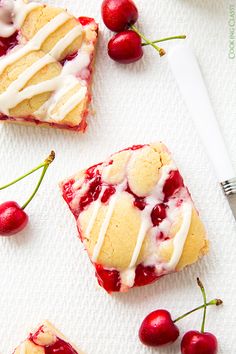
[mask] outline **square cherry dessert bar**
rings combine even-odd
[[[72,354],[84,354],[67,340],[64,335],[57,330],[50,322],[44,321],[36,330],[29,334],[28,338],[19,345],[15,350],[13,354]]]
[[[22,0],[1,0],[0,5],[0,120],[9,122],[33,124],[80,131],[84,131],[87,125],[86,120],[89,110],[89,104],[91,100],[91,81],[98,27],[93,19],[84,17],[75,18],[65,10],[34,2],[29,2]]]
[[[80,238],[84,245],[95,268],[98,282],[107,292],[120,291],[127,291],[130,287],[146,285],[153,282],[163,275],[180,270],[186,266],[193,263],[209,249],[204,227],[195,208],[189,192],[167,148],[161,143],[154,144],[134,146],[113,155],[106,161],[89,168],[64,181],[61,185],[62,194],[76,220]]]

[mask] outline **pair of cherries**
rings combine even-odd
[[[105,24],[110,30],[118,33],[112,37],[108,44],[108,53],[111,58],[117,62],[125,64],[132,63],[141,59],[143,55],[143,47],[149,45],[153,47],[159,54],[161,56],[165,55],[165,50],[159,47],[156,43],[162,42],[174,39],[183,39],[187,37],[184,35],[168,37],[153,41],[150,41],[146,36],[141,33],[135,25],[139,16],[138,10],[135,4],[132,0],[104,0],[102,4],[102,17]],[[144,43],[141,43],[143,39]]]
[[[19,232],[25,228],[27,224],[29,219],[27,214],[24,210],[35,196],[41,184],[47,170],[49,166],[55,157],[55,153],[56,152],[52,151],[45,161],[30,171],[22,176],[7,184],[1,187],[0,186],[0,190],[7,188],[40,169],[42,169],[42,172],[38,182],[33,192],[25,204],[21,207],[14,201],[8,201],[0,204],[0,236],[10,236],[15,234]]]
[[[175,323],[196,311],[204,309],[201,331],[190,330],[183,337],[181,343],[181,354],[216,354],[218,349],[218,343],[216,337],[212,334],[205,331],[206,310],[208,306],[214,305],[218,306],[224,303],[219,299],[214,299],[207,303],[205,289],[198,277],[197,281],[202,293],[204,301],[204,304],[188,312],[174,320],[172,320],[171,315],[168,311],[160,309],[152,312],[144,319],[139,330],[139,337],[142,343],[146,345],[155,347],[175,342],[180,334],[178,327],[177,327]]]

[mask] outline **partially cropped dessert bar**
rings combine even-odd
[[[180,270],[186,266],[193,263],[209,249],[204,227],[200,219],[189,192],[167,148],[161,143],[154,144],[133,146],[110,156],[105,162],[98,164],[80,172],[66,180],[61,185],[62,194],[76,220],[80,238],[84,245],[95,268],[98,282],[107,292],[120,291],[126,291],[132,287],[145,285],[153,282],[163,275]]]
[[[13,354],[84,354],[67,340],[64,335],[57,330],[50,322],[44,321],[36,330],[29,334],[28,338],[19,345],[15,350]]]
[[[91,100],[91,88],[92,74],[98,26],[93,19],[84,17],[75,18],[65,10],[36,2],[29,2],[22,0],[1,0],[0,5],[0,121],[33,124],[80,131],[84,131],[87,125],[86,118],[89,111],[89,104]]]

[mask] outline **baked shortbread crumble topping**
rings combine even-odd
[[[76,219],[80,237],[96,270],[96,274],[99,284],[109,292],[118,291],[126,291],[131,287],[145,285],[151,283],[163,275],[180,270],[186,266],[193,263],[208,250],[208,243],[206,239],[205,230],[194,205],[189,192],[168,150],[162,143],[155,144],[134,146],[113,155],[106,161],[78,173],[61,184],[62,195]]]
[[[44,321],[38,328],[38,329],[29,334],[28,338],[19,345],[15,350],[13,354],[84,354],[79,350],[66,339],[63,334],[58,331],[50,322]]]
[[[47,125],[59,128],[70,129],[78,131],[84,131],[87,125],[86,121],[91,95],[90,91],[96,39],[98,27],[93,19],[84,17],[75,18],[65,10],[34,2],[28,2],[21,0],[1,0],[0,5],[0,120],[12,122]]]

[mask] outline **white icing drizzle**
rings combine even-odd
[[[50,118],[57,121],[61,120],[77,106],[79,102],[81,102],[85,97],[87,92],[87,88],[85,87],[81,87],[80,90],[79,90],[67,100],[63,106],[54,114],[50,114],[50,110],[49,112]]]
[[[191,222],[192,214],[192,206],[190,202],[184,202],[182,205],[182,216],[183,218],[181,226],[179,230],[175,236],[174,237],[173,242],[174,250],[172,256],[170,260],[165,267],[166,268],[170,270],[174,270],[176,267],[179,261],[182,254],[184,245],[188,234]]]
[[[5,14],[1,16],[0,23],[0,35],[3,37],[8,37],[12,35],[16,30],[20,28],[24,21],[27,16],[32,10],[42,6],[42,4],[34,2],[28,3],[22,0],[5,0],[4,2],[4,6],[1,10],[5,10]],[[7,14],[9,18],[11,14],[13,14],[12,19],[13,24],[7,24],[4,20],[7,16]]]
[[[137,238],[136,244],[132,255],[131,261],[129,265],[129,268],[133,268],[135,266],[141,250],[145,237],[148,231],[152,226],[150,215],[152,207],[146,207],[142,213],[141,225],[139,231]]]
[[[39,30],[31,40],[25,45],[16,50],[10,54],[1,58],[0,61],[0,73],[2,73],[5,68],[28,53],[35,50],[39,50],[41,47],[43,43],[51,33],[52,33],[71,18],[66,12],[62,12],[51,20]]]
[[[88,50],[88,46],[84,46],[84,44],[79,50],[77,55],[74,59],[67,62],[65,64],[63,67],[62,72],[63,75],[77,75],[82,69],[87,67],[89,65],[90,61],[90,56]]]
[[[42,4],[35,2],[31,2],[29,3],[22,0],[15,0],[14,3],[14,9],[15,15],[14,19],[15,29],[19,29],[22,25],[24,23],[25,19],[29,13],[33,10],[37,8],[42,7]]]
[[[50,55],[54,57],[55,59],[59,59],[64,50],[78,37],[81,35],[82,31],[81,26],[75,26],[72,30],[67,33],[62,39],[58,41],[56,45],[54,46],[50,52]]]
[[[164,197],[163,192],[163,188],[165,183],[169,176],[169,173],[177,169],[175,164],[172,160],[171,163],[168,164],[163,166],[161,169],[161,175],[159,180],[153,192],[153,196],[158,200],[160,201],[163,200]]]
[[[19,92],[13,100],[11,100],[11,96],[7,98],[6,102],[2,102],[2,95],[0,95],[0,101],[3,107],[4,108],[2,109],[3,113],[7,112],[8,113],[10,109],[14,107],[21,102],[26,99],[29,99],[36,95],[46,92],[54,91],[57,87],[61,80],[60,76],[57,77],[50,80],[44,81],[34,85],[27,87],[23,90]]]
[[[49,55],[45,55],[39,60],[35,62],[28,68],[22,73],[18,76],[18,79],[14,81],[8,86],[7,90],[0,95],[0,103],[1,111],[6,114],[9,114],[9,109],[13,107],[22,100],[21,94],[19,94],[19,90],[27,83],[34,74],[48,64],[54,62],[54,59]],[[15,101],[10,98],[14,97],[15,95]],[[34,95],[34,91],[33,90],[32,95]],[[13,101],[9,103],[9,100]],[[23,89],[22,94],[24,91]]]
[[[82,26],[79,24],[74,27],[62,38],[57,42],[50,52],[33,64],[22,73],[19,76],[15,81],[10,84],[6,91],[0,95],[0,105],[2,113],[9,115],[9,110],[16,106],[24,100],[29,99],[39,94],[46,92],[54,92],[48,100],[35,112],[35,116],[46,120],[59,121],[64,119],[67,114],[71,111],[86,97],[87,89],[82,80],[75,76],[84,68],[88,66],[90,61],[90,56],[88,52],[88,47],[82,46],[78,52],[77,56],[72,60],[67,62],[62,69],[61,74],[52,79],[27,87],[21,91],[20,90],[40,69],[58,59],[67,47],[77,38],[82,34]],[[0,72],[2,73],[5,68],[32,51],[39,50],[46,39],[52,33],[65,23],[72,17],[67,12],[62,12],[55,17],[42,27],[28,43],[24,46],[19,46],[8,55],[0,59]],[[25,4],[22,0],[10,1],[8,7],[11,7],[14,14],[14,26],[20,27],[29,12],[41,5],[37,3]],[[58,111],[54,110],[60,99],[72,88],[79,84],[82,87],[76,92],[62,105]]]
[[[122,287],[125,291],[125,287],[132,287],[134,283],[135,279],[135,267],[131,268],[127,268],[127,269],[120,272],[120,275]]]
[[[115,194],[111,196],[107,212],[106,213],[105,217],[99,232],[98,239],[93,251],[92,260],[94,262],[96,262],[100,253],[102,247],[104,242],[106,233],[110,223],[110,220],[112,216],[115,206],[116,203],[124,189],[126,185],[126,180],[125,182],[121,184],[116,188],[116,192]]]
[[[101,206],[101,198],[100,198],[94,202],[93,207],[93,212],[88,225],[85,232],[85,237],[89,237],[92,230],[98,214],[99,210]]]

